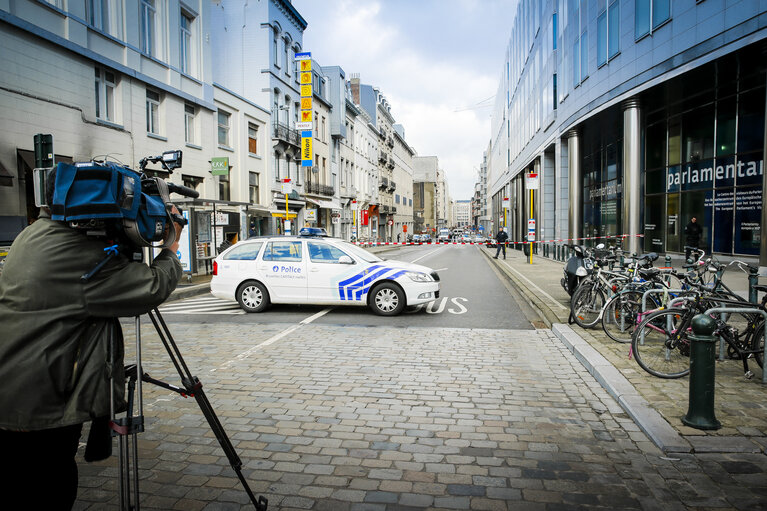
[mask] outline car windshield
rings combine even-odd
[[[339,247],[345,251],[350,253],[366,262],[378,262],[383,261],[379,257],[364,249],[350,243],[346,242],[339,243]]]

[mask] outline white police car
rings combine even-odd
[[[339,239],[314,234],[310,229],[298,236],[274,236],[253,238],[237,243],[220,254],[214,261],[211,291],[215,297],[237,301],[246,312],[261,312],[271,303],[350,305],[366,305],[379,315],[397,315],[407,306],[427,303],[439,297],[439,274],[427,267],[405,262],[381,259],[368,251]]]

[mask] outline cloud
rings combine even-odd
[[[294,5],[307,19],[308,27],[304,34],[304,47],[320,65],[340,65],[348,74],[359,73],[362,82],[378,87],[390,102],[394,119],[405,127],[406,140],[421,156],[436,156],[446,174],[451,195],[454,200],[471,198],[479,167],[490,136],[490,116],[492,101],[483,102],[496,93],[505,42],[496,48],[465,48],[458,35],[449,33],[456,27],[445,24],[450,20],[460,24],[461,31],[475,30],[469,34],[461,32],[460,38],[472,38],[482,26],[468,26],[475,17],[478,24],[482,22],[479,10],[486,16],[485,2],[411,3],[343,0],[336,2],[306,2],[294,0]],[[472,54],[483,59],[484,64],[466,65]],[[497,62],[489,66],[491,49],[499,55]],[[432,25],[423,22],[432,19]]]

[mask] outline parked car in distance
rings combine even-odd
[[[393,260],[384,261],[371,252],[340,239],[311,234],[295,236],[271,236],[251,238],[235,244],[224,251],[214,261],[210,289],[214,296],[228,300],[236,300],[245,312],[263,312],[271,303],[292,304],[367,305],[376,314],[387,316],[399,314],[407,306],[427,303],[439,297],[440,284],[437,272],[425,266]]]

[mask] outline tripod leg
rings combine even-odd
[[[193,395],[196,401],[229,461],[230,465],[235,472],[252,503],[257,511],[267,511],[268,500],[262,496],[255,497],[241,471],[242,463],[225,431],[202,388],[202,384],[199,379],[191,374],[164,320],[156,308],[148,314],[180,377],[188,395]]]

